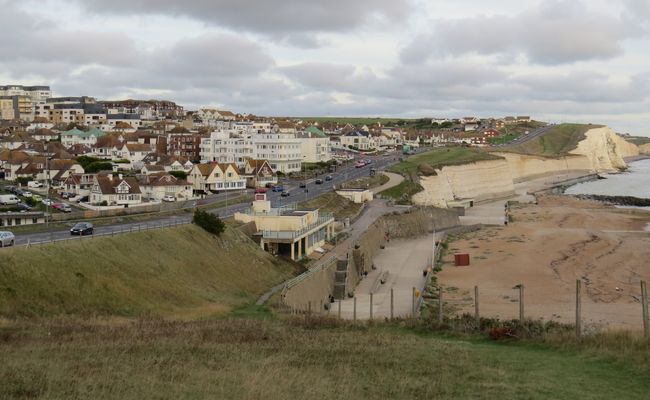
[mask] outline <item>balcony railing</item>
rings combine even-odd
[[[261,232],[264,239],[282,239],[293,240],[302,236],[311,231],[324,226],[334,221],[334,219],[332,215],[328,213],[323,213],[315,222],[297,231],[277,231],[265,230]]]

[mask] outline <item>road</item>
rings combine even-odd
[[[350,180],[369,176],[370,167],[379,171],[396,162],[400,155],[396,152],[381,156],[367,156],[363,158],[373,160],[371,165],[360,168],[355,168],[352,162],[339,167],[337,172],[330,173],[333,179],[322,184],[314,184],[316,178],[306,180],[308,193],[299,187],[300,180],[286,180],[281,183],[291,195],[287,197],[281,197],[280,193],[268,191],[267,195],[273,207],[277,207],[314,198],[332,190],[336,186]],[[177,215],[167,216],[139,222],[129,222],[95,226],[95,234],[116,234],[147,229],[153,229],[172,225],[189,223],[192,218],[191,212]],[[68,229],[59,228],[54,230],[30,233],[16,236],[16,245],[25,245],[29,243],[38,243],[69,238],[70,234]],[[229,217],[250,207],[249,203],[244,203],[208,210],[222,217]],[[219,195],[220,200],[225,199],[225,195]],[[238,195],[230,194],[234,198]],[[329,174],[323,174],[322,178]]]
[[[518,145],[529,141],[537,138],[543,135],[556,125],[554,124],[550,124],[543,127],[534,130],[529,132],[528,134],[522,135],[510,142],[497,146],[495,147],[506,147],[514,145]]]

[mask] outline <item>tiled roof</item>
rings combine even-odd
[[[122,182],[126,182],[126,183],[130,188],[129,194],[136,194],[141,193],[139,185],[136,178],[132,177],[123,177],[121,180],[117,175],[105,174],[96,175],[96,179],[99,186],[102,194],[117,194],[115,188],[119,186]]]

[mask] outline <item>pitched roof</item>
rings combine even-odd
[[[152,150],[151,146],[149,144],[133,143],[127,143],[125,145],[129,151],[136,152],[151,152]]]
[[[141,193],[140,187],[135,177],[123,177],[121,180],[117,175],[109,174],[98,174],[95,178],[102,194],[116,194],[115,190],[123,181],[131,188],[129,193],[134,194]]]
[[[0,153],[0,161],[17,164],[17,163],[21,163],[26,161],[30,158],[28,154],[24,151],[10,150],[6,150],[1,152]]]
[[[168,174],[156,174],[144,177],[141,184],[147,186],[185,186],[189,185],[187,181],[176,177],[172,175]]]

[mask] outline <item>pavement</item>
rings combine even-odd
[[[406,239],[394,239],[387,243],[385,247],[373,261],[376,269],[369,272],[368,276],[363,279],[355,289],[356,307],[356,319],[363,320],[370,320],[371,291],[372,293],[372,319],[391,318],[391,289],[393,293],[393,318],[412,316],[413,304],[413,287],[422,293],[428,279],[423,273],[430,262],[433,249],[433,234],[418,238]],[[341,318],[348,319],[355,319],[355,301],[351,297],[340,301]],[[338,315],[339,301],[330,308],[330,314]],[[377,281],[384,272],[388,273],[387,280],[383,285]]]

